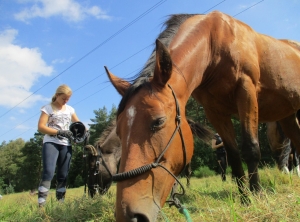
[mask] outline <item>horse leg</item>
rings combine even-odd
[[[295,114],[293,114],[279,121],[280,124],[285,134],[289,139],[290,137],[292,149],[296,150],[293,152],[298,153],[300,153],[300,128],[297,120]],[[293,156],[295,157],[293,158],[298,158],[297,154]],[[298,176],[299,176],[298,172],[297,171]],[[297,170],[297,168],[295,169]],[[299,167],[299,164],[298,165]]]
[[[192,171],[191,168],[191,163],[188,163],[186,167],[185,168],[185,174],[187,182],[187,187],[190,187],[190,179]]]
[[[250,187],[251,192],[256,192],[260,191],[260,187],[259,183],[260,181],[258,173],[258,166],[261,156],[258,139],[258,104],[256,94],[256,88],[251,78],[245,75],[243,75],[240,86],[236,91],[236,98],[241,127],[242,140],[241,149],[242,156],[246,163],[248,167],[248,172]]]
[[[88,189],[88,193],[91,198],[93,198],[95,194],[95,192],[94,188],[89,187]]]
[[[246,194],[245,185],[246,180],[244,171],[242,166],[242,162],[235,138],[235,133],[233,125],[231,119],[231,115],[223,115],[220,113],[213,110],[205,110],[206,115],[208,119],[215,129],[219,134],[224,144],[226,150],[228,162],[232,169],[232,175],[236,180],[240,194],[242,194],[242,203],[248,203],[249,201]]]

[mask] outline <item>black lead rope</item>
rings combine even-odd
[[[88,178],[87,174],[88,176],[87,167],[87,161],[85,149],[85,146],[89,143],[90,133],[88,130],[86,133],[86,137],[84,141],[83,147],[82,148],[84,163],[84,167],[83,174],[85,173],[84,177],[82,178],[86,178],[85,179],[84,194],[86,194],[86,187],[88,182]]]
[[[132,178],[139,175],[144,173],[152,169],[152,168],[156,168],[158,166],[165,168],[159,163],[164,154],[167,150],[180,126],[180,120],[170,139],[167,145],[156,161],[154,163],[148,164],[132,170],[125,172],[113,175],[112,178],[113,181],[120,181]],[[171,173],[170,171],[167,172]]]
[[[187,161],[186,160],[186,148],[184,140],[181,129],[181,118],[179,105],[174,91],[170,85],[168,83],[168,87],[171,89],[173,97],[174,97],[176,106],[176,117],[175,119],[176,123],[176,127],[168,143],[162,152],[154,163],[151,163],[123,173],[116,174],[112,176],[112,180],[116,182],[121,181],[135,177],[153,169],[153,168],[160,167],[162,168],[170,174],[182,188],[182,193],[173,193],[170,200],[166,201],[168,202],[170,206],[174,205],[178,208],[182,208],[182,207],[179,201],[175,196],[178,195],[183,195],[185,194],[185,190],[182,184],[174,174],[169,170],[165,167],[159,163],[161,159],[162,158],[169,147],[174,138],[177,131],[178,131],[182,140],[184,160],[184,163],[182,171],[184,170]]]

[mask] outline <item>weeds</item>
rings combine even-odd
[[[236,183],[231,180],[222,183],[220,175],[215,175],[199,179],[194,176],[191,180],[191,184],[190,188],[186,188],[186,195],[178,197],[180,201],[186,208],[193,222],[204,221],[296,221],[300,221],[300,179],[295,175],[290,176],[282,174],[277,169],[268,167],[260,170],[261,184],[261,192],[256,195],[249,195],[252,204],[246,205],[241,204],[241,197],[237,189]],[[14,194],[4,195],[2,200],[0,200],[0,221],[51,222],[61,221],[68,222],[75,221],[98,222],[110,222],[115,221],[114,216],[115,207],[114,207],[116,188],[114,184],[106,195],[102,196],[97,196],[92,199],[85,196],[83,188],[68,189],[66,199],[64,203],[57,202],[53,191],[49,198],[45,208],[38,208],[37,203],[37,196],[30,196],[28,192]],[[178,222],[182,222],[186,221],[184,215],[180,213],[176,207],[170,207],[166,203],[158,217],[158,222],[174,221]],[[185,178],[181,181],[185,184]]]

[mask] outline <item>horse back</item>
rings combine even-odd
[[[300,83],[300,53],[298,43],[288,43],[257,32],[244,23],[220,12],[215,11],[206,15],[196,15],[186,20],[181,26],[169,47],[174,63],[180,68],[183,73],[188,73],[185,76],[187,82],[191,82],[195,86],[193,95],[201,104],[206,103],[206,107],[211,106],[207,103],[212,103],[212,98],[218,98],[218,101],[213,105],[214,109],[222,110],[222,112],[237,113],[235,92],[238,87],[244,87],[242,84],[245,79],[250,79],[256,91],[257,98],[259,105],[261,121],[273,121],[279,119],[285,113],[289,114],[296,111],[300,106],[300,89],[297,84]],[[273,106],[276,99],[281,106],[287,107],[277,116],[270,116],[269,113],[264,111]]]

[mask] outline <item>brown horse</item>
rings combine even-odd
[[[88,183],[88,194],[92,197],[97,193],[102,195],[106,193],[110,187],[112,183],[112,177],[117,173],[122,150],[121,148],[120,140],[116,133],[116,121],[114,120],[109,127],[106,128],[99,138],[95,143],[95,146],[91,145],[86,145],[85,148],[88,154],[87,156],[88,178],[87,185]],[[208,127],[204,127],[190,119],[187,119],[188,123],[192,131],[193,135],[197,137],[204,142],[208,143],[210,139],[213,135],[213,133]],[[188,187],[190,184],[190,178],[192,173],[191,164],[192,163],[188,163],[184,170],[183,175],[186,179],[187,185]],[[173,189],[176,190],[176,187]]]
[[[231,120],[232,114],[240,119],[242,136],[241,153],[248,167],[249,182],[251,191],[260,191],[258,164],[261,157],[258,139],[258,123],[278,121],[286,135],[300,152],[300,129],[295,117],[295,113],[300,107],[300,54],[298,50],[282,41],[257,33],[249,26],[223,13],[215,11],[205,15],[174,15],[167,21],[165,30],[161,33],[156,41],[156,48],[138,77],[132,84],[114,75],[106,69],[109,79],[117,90],[123,97],[118,107],[117,124],[117,133],[121,139],[122,153],[120,168],[121,174],[114,179],[117,180],[116,221],[155,221],[159,211],[164,204],[174,181],[173,175],[178,175],[190,160],[193,154],[193,138],[185,116],[185,105],[191,95],[202,105],[210,122],[222,138],[227,151],[229,161],[243,201],[249,202],[244,185],[247,181],[242,165],[242,159],[236,142],[234,128]]]
[[[270,122],[266,124],[267,126],[267,136],[272,153],[275,155],[275,159],[280,170],[286,173],[288,173],[292,171],[293,167],[295,167],[297,175],[300,177],[299,162],[299,155],[297,154],[295,146],[291,143],[290,139],[286,137],[280,126],[279,122]],[[280,41],[284,42],[288,44],[298,50],[300,50],[300,42],[294,41],[293,40],[281,39]],[[299,125],[300,117],[300,110],[296,111],[296,115]]]

